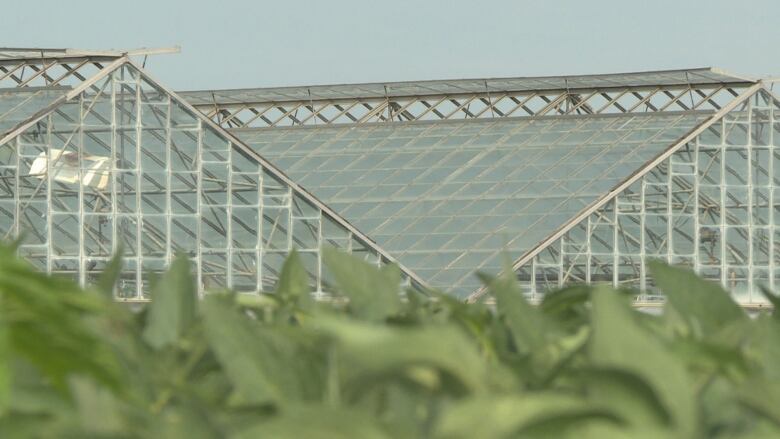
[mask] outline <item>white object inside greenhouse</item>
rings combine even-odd
[[[74,151],[66,151],[59,149],[50,149],[48,158],[46,152],[40,153],[31,166],[30,174],[41,179],[45,178],[47,171],[47,163],[51,161],[52,176],[55,181],[71,184],[77,184],[81,179],[81,184],[103,190],[108,186],[110,173],[109,157],[86,155],[82,159],[84,164],[83,175],[79,177],[79,166],[78,153]]]

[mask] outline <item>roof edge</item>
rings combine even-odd
[[[334,220],[364,242],[386,260],[397,265],[412,280],[423,287],[429,288],[428,283],[379,246],[376,242],[353,225],[310,192],[291,179],[282,171],[227,130],[214,122],[177,93],[163,85],[147,73],[144,69],[128,58],[123,63],[129,64],[142,73],[147,81],[168,94],[203,122],[222,135],[246,154],[256,160],[271,173],[288,185],[295,191],[301,194]]]
[[[586,207],[546,238],[537,244],[512,264],[512,270],[515,271],[530,261],[538,254],[590,215],[620,194],[632,184],[641,178],[713,124],[719,120],[758,91],[765,88],[761,82],[757,82],[730,102],[708,119],[702,122],[679,140],[672,144],[663,152],[640,168],[613,188]],[[467,297],[466,301],[473,304],[488,292],[484,286]]]
[[[757,81],[744,76],[734,75],[721,69],[712,67],[695,67],[697,68],[683,69],[651,70],[643,71],[606,73],[597,73],[570,75],[518,76],[508,77],[481,77],[459,78],[449,78],[418,80],[362,82],[350,83],[332,83],[283,86],[251,87],[220,89],[208,89],[180,91],[181,94],[194,93],[227,92],[237,92],[261,90],[290,90],[306,88],[355,86],[407,85],[419,84],[421,85],[453,81],[491,81],[524,80],[567,79],[579,79],[595,77],[616,77],[628,75],[664,74],[683,73],[701,73],[708,72],[731,77],[737,82],[748,82],[753,83]]]
[[[127,56],[142,56],[177,53],[181,53],[181,46],[177,46],[150,48],[144,47],[125,50],[92,50],[68,48],[28,48],[0,47],[0,59],[7,60],[36,60],[52,58],[75,58],[90,57],[113,58],[119,58]],[[18,57],[13,55],[18,53]]]
[[[65,102],[70,100],[82,92],[107,75],[114,71],[128,61],[127,56],[118,58],[108,65],[98,71],[92,76],[84,80],[77,86],[72,88],[70,92],[54,100],[54,101],[14,127],[4,133],[0,133],[0,146],[6,145],[10,141],[50,113]]]

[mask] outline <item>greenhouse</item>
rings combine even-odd
[[[684,265],[730,289],[745,306],[761,301],[760,287],[780,288],[780,213],[774,214],[780,197],[774,190],[780,180],[780,107],[771,90],[773,81],[744,78],[711,68],[601,75],[458,80],[175,92],[156,81],[132,58],[152,52],[90,52],[61,49],[4,49],[0,55],[0,232],[6,241],[20,236],[19,253],[40,268],[90,284],[118,250],[124,255],[118,299],[145,300],[149,279],[166,267],[178,251],[190,255],[201,291],[224,287],[247,293],[272,289],[285,256],[296,248],[309,271],[313,293],[328,294],[331,283],[319,252],[324,245],[335,246],[377,264],[397,263],[408,286],[438,288],[473,302],[486,294],[474,272],[498,273],[507,258],[530,298],[571,282],[603,283],[639,289],[650,300],[656,293],[644,263],[653,258]]]

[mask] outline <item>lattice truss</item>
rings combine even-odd
[[[360,233],[254,153],[148,77],[128,59],[90,78],[82,69],[100,69],[104,64],[92,61],[61,63],[19,61],[13,66],[0,60],[5,77],[23,88],[38,80],[45,85],[59,85],[68,79],[85,80],[69,100],[59,103],[38,119],[23,124],[0,141],[0,237],[24,236],[18,252],[41,269],[71,277],[86,285],[93,282],[119,248],[125,255],[117,296],[125,300],[145,299],[150,280],[169,264],[176,251],[190,255],[200,290],[225,287],[244,292],[269,291],[277,280],[282,263],[292,248],[297,248],[310,275],[312,291],[329,292],[329,275],[323,265],[320,250],[326,244],[349,251],[379,265],[393,260]],[[53,69],[66,69],[68,76],[55,75]],[[404,274],[407,283],[418,284],[410,275]]]
[[[260,101],[250,95],[244,97],[242,102],[221,102],[216,98],[210,103],[206,97],[195,106],[214,121],[227,128],[248,127],[266,127],[329,124],[359,124],[377,122],[398,122],[424,120],[466,119],[529,116],[677,111],[702,110],[718,110],[738,95],[744,84],[692,84],[646,87],[610,87],[590,89],[561,89],[508,92],[491,92],[397,96],[380,98],[308,99],[285,101]]]
[[[693,140],[683,145],[672,155],[584,220],[574,225],[560,238],[519,263],[517,276],[530,296],[538,295],[549,289],[576,282],[601,283],[641,289],[651,298],[656,294],[653,281],[645,269],[648,259],[658,259],[691,267],[705,278],[719,282],[730,289],[742,303],[762,301],[758,286],[765,285],[773,290],[780,287],[780,105],[766,90],[761,90],[740,103],[738,107],[715,122]]]
[[[4,58],[0,53],[0,88],[13,87],[34,87],[73,86],[85,81],[118,57],[114,56],[65,56],[65,54],[54,54],[46,52],[35,58],[22,58],[16,57]]]

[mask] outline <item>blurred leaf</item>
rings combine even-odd
[[[149,431],[142,435],[143,437],[166,438],[196,439],[203,438],[217,438],[226,437],[225,433],[211,423],[209,413],[202,408],[198,408],[187,404],[181,404],[176,406],[166,408],[163,412],[155,416],[149,427]]]
[[[588,285],[571,285],[558,290],[547,292],[544,296],[539,306],[541,313],[551,320],[555,321],[560,328],[566,330],[571,331],[589,323],[590,315],[589,302],[592,291],[592,287]]]
[[[367,439],[385,439],[390,438],[375,420],[358,409],[343,410],[319,406],[298,406],[285,408],[279,415],[268,421],[260,423],[231,435],[232,439],[252,439],[262,437],[281,439],[298,439],[307,438],[330,439],[350,439],[354,438]]]
[[[670,425],[672,421],[669,413],[655,390],[643,379],[637,375],[621,368],[599,367],[585,367],[579,376],[587,389],[587,396],[591,404],[607,409],[624,424],[636,429],[647,429]]]
[[[604,420],[614,423],[619,420],[609,412],[582,399],[562,394],[548,393],[544,394],[531,394],[469,398],[454,404],[446,410],[437,425],[435,438],[478,438],[482,439],[514,437],[525,437],[524,433],[540,424],[552,421],[558,423],[559,431],[547,431],[547,437],[557,437],[568,428],[566,420],[572,418],[588,418]]]
[[[767,380],[758,375],[742,384],[739,389],[738,396],[743,405],[774,423],[780,428],[780,382]]]
[[[693,339],[689,337],[677,337],[670,341],[669,346],[676,356],[678,361],[701,372],[721,375],[730,379],[741,380],[749,373],[751,366],[747,358],[744,357],[742,344],[732,346],[722,343],[711,342],[707,339],[703,340]]]
[[[7,324],[4,320],[4,315],[0,314],[0,416],[6,413],[11,402],[11,391],[13,380],[11,367],[12,355],[12,348],[10,338],[10,330]]]
[[[520,354],[528,357],[525,361],[528,367],[519,369],[518,374],[528,380],[528,384],[533,387],[544,385],[558,373],[584,346],[588,336],[588,330],[572,326],[565,332],[557,320],[548,318],[544,311],[550,312],[551,307],[546,309],[529,304],[523,296],[510,265],[506,262],[500,278],[493,279],[481,273],[480,278],[489,288],[490,293],[496,298],[497,311],[510,331]],[[559,305],[559,310],[565,307]],[[578,324],[582,326],[584,320]]]
[[[122,433],[125,428],[120,412],[120,407],[114,395],[84,376],[75,376],[70,379],[70,386],[77,409],[81,427],[84,431],[94,434]]]
[[[6,328],[8,340],[14,353],[28,360],[45,374],[60,391],[66,391],[66,376],[76,371],[82,371],[90,374],[104,385],[116,390],[120,386],[116,358],[107,345],[102,342],[100,335],[82,318],[88,314],[106,312],[106,305],[102,298],[85,294],[75,283],[61,278],[47,276],[36,272],[27,264],[7,253],[8,249],[0,246],[0,312]]]
[[[780,318],[763,313],[749,319],[724,293],[683,270],[661,266],[652,275],[670,299],[661,316],[631,310],[629,295],[602,287],[575,286],[547,293],[539,306],[525,301],[510,269],[497,279],[481,275],[496,300],[496,310],[483,303],[471,305],[439,291],[407,292],[406,301],[399,300],[400,276],[395,267],[381,269],[328,249],[331,277],[346,300],[311,302],[308,274],[295,253],[285,262],[274,294],[260,295],[211,293],[198,305],[197,290],[184,257],[176,259],[171,270],[152,284],[153,303],[139,310],[108,302],[119,265],[115,258],[96,288],[104,294],[88,294],[72,281],[35,272],[31,265],[17,258],[12,248],[0,246],[0,437],[530,437],[537,438],[774,437],[780,430],[780,342]]]
[[[777,319],[780,320],[780,303],[780,297],[774,294],[767,286],[763,284],[759,284],[758,286],[763,295],[771,304],[773,308],[772,316]]]
[[[589,351],[591,363],[598,367],[611,368],[622,371],[646,382],[647,388],[652,390],[665,411],[663,418],[669,419],[680,435],[689,438],[695,430],[697,421],[694,401],[689,380],[685,368],[660,341],[637,325],[632,310],[627,303],[612,290],[600,286],[593,293],[593,305],[592,318],[593,332]]]
[[[753,322],[750,329],[750,337],[747,343],[739,348],[746,350],[745,355],[750,357],[754,361],[759,364],[764,377],[772,381],[780,381],[780,343],[778,339],[780,338],[780,320],[773,314],[772,316],[762,315],[758,316]],[[754,376],[758,374],[753,371]]]
[[[417,367],[430,368],[437,372],[438,378],[431,381],[431,390],[441,390],[436,383],[447,380],[450,386],[448,390],[457,394],[466,391],[477,392],[485,390],[488,370],[473,344],[458,328],[447,325],[412,328],[402,328],[382,327],[370,324],[332,318],[320,317],[315,321],[318,327],[334,338],[338,348],[342,377],[352,388],[358,390],[365,386],[378,384],[381,379],[388,378],[394,380],[411,380]]]
[[[96,290],[108,299],[114,299],[114,289],[121,273],[122,265],[122,248],[120,243],[117,250],[105,269],[101,274],[95,286]]]
[[[318,365],[323,362],[316,349],[318,339],[313,337],[295,337],[292,329],[284,331],[279,328],[264,328],[244,315],[239,314],[231,298],[223,295],[211,294],[205,298],[202,306],[205,333],[211,347],[242,400],[247,403],[265,404],[318,398],[322,395],[323,371]]]
[[[367,320],[380,321],[399,312],[401,308],[400,291],[400,269],[395,265],[391,264],[380,269],[368,263],[330,247],[324,247],[323,252],[323,258],[328,270],[333,274],[338,291],[349,299],[349,308],[355,315]]]
[[[303,303],[311,301],[311,288],[309,285],[309,277],[304,267],[297,250],[293,249],[285,261],[275,288],[275,294],[279,297],[295,302],[303,301]]]
[[[525,353],[541,349],[545,343],[545,335],[554,328],[548,328],[549,324],[544,319],[539,309],[529,304],[525,299],[516,281],[513,270],[505,264],[502,274],[497,278],[492,278],[480,273],[479,275],[483,283],[487,285],[490,292],[496,300],[497,313],[502,316],[512,335],[519,351]]]
[[[175,258],[167,272],[152,286],[151,295],[152,301],[150,305],[143,334],[144,340],[154,348],[158,349],[176,342],[193,323],[196,314],[197,302],[196,290],[192,274],[190,272],[190,264],[186,256],[180,254]]]
[[[649,261],[648,266],[654,280],[666,297],[668,302],[682,317],[696,334],[714,334],[727,323],[744,321],[747,317],[743,310],[734,302],[729,294],[718,284],[701,279],[696,274],[689,270],[671,266],[659,261]]]

